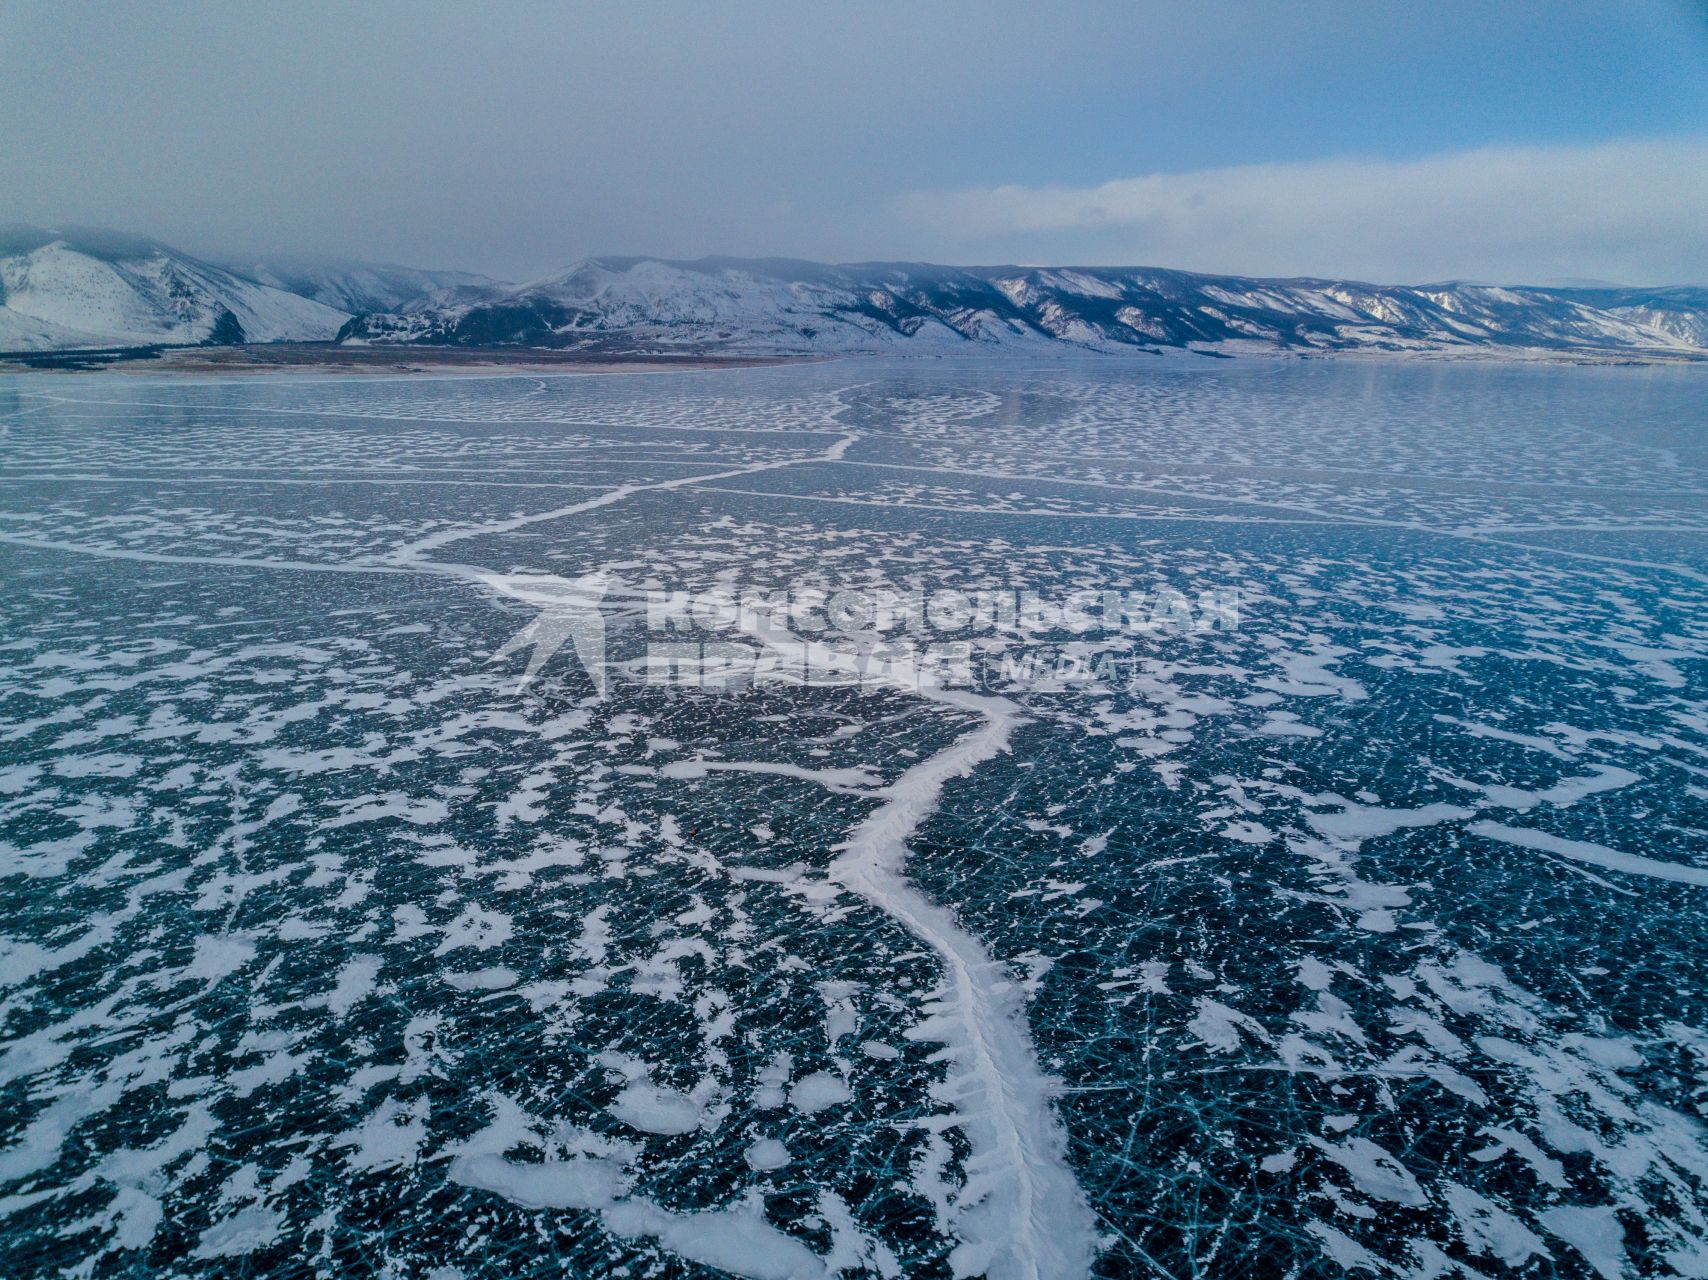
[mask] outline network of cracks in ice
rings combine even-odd
[[[1708,713],[1703,685],[1708,516],[1699,371],[1101,363],[1028,369],[862,363],[695,375],[243,383],[32,377],[0,383],[0,877],[0,1237],[15,1276],[1096,1275],[1691,1276],[1708,1273]],[[497,654],[535,615],[494,578],[603,571],[625,591],[711,584],[1238,588],[1239,627],[1102,636],[1115,678],[1018,684],[957,701],[900,686],[659,688],[618,663],[602,697],[566,649],[520,688],[526,653]],[[861,878],[849,861],[884,837],[906,847],[895,878]]]

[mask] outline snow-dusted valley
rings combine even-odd
[[[0,230],[0,353],[126,346],[306,342],[493,349],[518,347],[619,354],[714,354],[759,356],[1146,353],[1188,349],[1214,355],[1356,351],[1439,353],[1585,353],[1647,359],[1708,358],[1708,288],[1514,288],[1452,283],[1410,288],[1328,280],[1264,280],[1143,268],[944,267],[920,263],[822,264],[789,260],[601,258],[519,287],[466,273],[289,257],[215,266],[150,240],[102,231]]]
[[[0,377],[0,918],[0,1212],[14,1276],[527,1278],[1269,1276],[1692,1278],[1708,1269],[1708,456],[1701,427],[1707,369],[1354,362],[849,360],[758,369],[566,377],[184,380]]]

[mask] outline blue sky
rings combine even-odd
[[[1332,274],[1390,278],[1708,280],[1708,8],[1675,0],[1526,3],[1090,3],[493,5],[68,5],[0,0],[0,220],[94,222],[152,233],[204,252],[310,251],[459,267],[525,279],[590,253],[765,254],[837,259],[1141,263],[1264,274]]]

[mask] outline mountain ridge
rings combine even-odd
[[[177,250],[149,237],[91,227],[39,228],[10,223],[0,227],[0,351],[50,351],[91,347],[154,344],[189,345],[308,340],[333,336],[348,314],[292,292],[273,288]]]
[[[465,348],[536,348],[595,353],[791,356],[825,354],[1090,351],[1149,354],[1171,349],[1217,354],[1264,352],[1542,350],[1708,359],[1708,288],[1687,285],[1638,288],[1589,282],[1560,288],[1451,282],[1405,286],[1317,277],[1261,278],[1152,267],[956,266],[904,261],[822,263],[793,258],[603,256],[586,258],[525,284],[509,284],[479,275],[302,255],[271,255],[240,263],[197,259],[153,238],[94,227],[0,226],[0,351],[33,352],[140,345],[222,345],[280,341]]]
[[[1401,287],[1315,277],[1257,278],[1148,267],[954,267],[915,262],[817,263],[798,259],[713,257],[691,260],[616,256],[589,258],[503,294],[448,306],[429,304],[354,317],[340,332],[340,340],[406,345],[527,346],[574,349],[689,350],[760,354],[1063,347],[1107,351],[1186,349],[1217,351],[1451,350],[1484,347],[1696,355],[1708,351],[1708,290],[1693,287],[1552,289],[1456,283]]]
[[[276,254],[254,259],[221,259],[220,265],[246,278],[314,300],[350,315],[384,312],[424,302],[448,305],[471,300],[517,287],[477,273],[408,267],[397,264],[306,254]]]
[[[247,262],[198,258],[150,236],[74,224],[48,228],[20,224],[0,224],[0,352],[25,353],[136,346],[178,346],[330,341],[353,315],[402,307],[463,303],[500,294],[513,286],[474,273],[430,270],[307,255],[274,255]]]

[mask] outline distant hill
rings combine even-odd
[[[515,287],[474,273],[431,270],[305,255],[275,255],[250,263],[230,261],[222,265],[249,279],[308,298],[351,315],[417,307],[458,305],[500,296]]]
[[[919,263],[823,264],[791,260],[596,258],[500,295],[420,304],[355,318],[341,330],[341,340],[390,343],[697,350],[772,354],[1068,348],[1111,352],[1186,348],[1225,353],[1260,350],[1438,350],[1482,347],[1685,353],[1708,348],[1708,289],[1544,289],[1451,283],[1410,288],[1321,279],[1270,280],[1145,268],[946,267]]]
[[[286,290],[266,285],[190,256],[152,239],[92,228],[48,229],[0,226],[0,351],[33,351],[126,345],[266,342],[284,340],[320,340],[332,338],[349,317],[346,312]]]
[[[1544,288],[1457,283],[1395,287],[1324,279],[1271,280],[1146,268],[950,267],[919,263],[824,264],[782,259],[593,258],[521,287],[470,274],[318,258],[275,256],[244,264],[214,265],[147,238],[97,228],[0,227],[0,353],[146,345],[338,340],[347,343],[767,355],[903,352],[1196,350],[1214,354],[1275,351],[1532,349],[1708,356],[1708,289],[1684,286],[1638,289],[1597,285]]]

